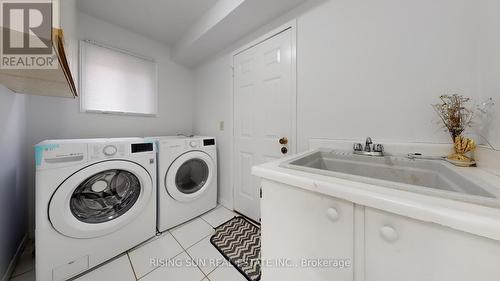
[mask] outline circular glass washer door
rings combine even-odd
[[[192,151],[184,154],[179,157],[172,163],[167,172],[165,178],[165,184],[167,191],[172,198],[178,201],[185,202],[192,201],[202,196],[210,185],[216,173],[215,165],[211,157],[206,153],[199,151]]]
[[[149,173],[141,166],[128,161],[113,160],[96,163],[80,170],[68,178],[58,187],[49,204],[49,219],[56,230],[64,235],[77,238],[91,238],[106,235],[119,229],[134,220],[144,209],[146,205],[151,203],[153,191],[153,182]]]

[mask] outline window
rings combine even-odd
[[[91,41],[80,41],[80,56],[81,110],[85,112],[94,112],[124,114],[153,115],[157,115],[157,67],[154,60],[130,53],[126,51],[110,47]]]

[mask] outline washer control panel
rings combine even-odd
[[[107,156],[113,156],[118,152],[118,148],[114,145],[108,145],[103,148],[103,154]]]
[[[144,143],[135,143],[131,145],[131,153],[136,153],[149,152],[153,152],[154,150],[154,144],[151,142],[148,142]]]
[[[89,146],[89,150],[90,160],[97,160],[105,158],[114,157],[123,157],[127,155],[128,153],[126,144],[122,143],[97,143],[95,144],[90,144]]]
[[[37,169],[42,168],[42,169],[49,168],[59,167],[71,165],[82,162],[87,161],[87,146],[84,144],[66,144],[46,143],[42,143],[35,146],[35,161]]]

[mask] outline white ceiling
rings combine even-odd
[[[215,4],[218,0],[78,0],[77,4],[80,11],[135,32],[165,43],[171,45],[175,44],[189,29],[193,23]]]
[[[308,0],[220,0],[220,2],[233,2],[234,6],[222,5],[218,11],[226,9],[224,13],[224,17],[217,19],[212,22],[208,18],[202,18],[201,22],[206,25],[210,22],[210,28],[199,33],[193,39],[189,34],[182,39],[189,39],[189,40],[178,42],[173,49],[173,59],[178,62],[187,66],[193,67],[235,43],[242,38],[263,26],[275,20]],[[315,0],[310,3],[318,3],[326,0]],[[196,26],[190,31],[197,31]]]
[[[172,49],[172,57],[176,62],[188,66],[194,66],[227,47],[242,37],[291,10],[307,0],[77,0],[78,10],[90,15],[169,45]]]

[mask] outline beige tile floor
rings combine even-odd
[[[115,280],[126,281],[134,281],[138,280],[145,281],[202,281],[245,281],[246,279],[230,264],[224,258],[210,242],[209,239],[214,232],[214,228],[235,216],[237,214],[221,206],[220,206],[215,209],[199,217],[151,239],[78,278],[77,281],[111,281]],[[31,281],[35,280],[34,268],[33,245],[28,245],[17,264],[10,281]],[[151,264],[151,259],[157,259],[157,264]],[[161,264],[168,261],[167,265]]]

